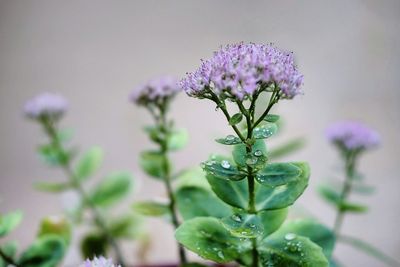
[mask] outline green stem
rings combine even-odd
[[[9,256],[0,248],[0,255],[4,260],[4,261],[13,266],[18,267],[20,266]]]
[[[279,92],[280,89],[276,86],[274,91],[273,91],[269,101],[269,103],[266,109],[256,122],[252,125],[252,129],[253,129],[258,126],[257,125],[263,121],[263,120],[269,113],[274,104],[275,104],[279,101],[280,97]],[[254,110],[253,111],[254,113]]]
[[[348,197],[351,192],[352,188],[352,181],[354,176],[355,166],[355,154],[350,152],[346,154],[345,165],[345,180],[339,199],[339,203],[343,203]],[[334,232],[336,236],[338,236],[344,219],[345,211],[343,210],[339,207],[336,216],[334,226]]]
[[[70,163],[66,156],[67,154],[58,138],[54,125],[48,121],[42,121],[43,125],[45,129],[45,131],[64,160],[62,161],[61,166],[69,180],[71,184],[81,197],[83,201],[90,209],[92,213],[94,220],[96,224],[102,231],[108,241],[114,250],[117,262],[122,266],[126,266],[120,249],[118,244],[110,232],[108,228],[105,220],[97,209],[96,205],[92,201],[85,191],[81,184],[77,181],[76,176],[74,172]]]
[[[169,131],[166,118],[166,106],[160,106],[160,119],[156,121],[164,132],[164,138],[160,141],[161,151],[162,155],[164,159],[163,162],[164,181],[167,193],[169,200],[169,205],[168,205],[171,216],[172,222],[175,230],[180,226],[176,209],[176,202],[171,183],[172,177],[171,171],[169,166],[168,149],[168,137]],[[187,259],[186,254],[184,248],[181,244],[177,243],[179,252],[180,264],[182,265],[187,263]]]

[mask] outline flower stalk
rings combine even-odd
[[[101,230],[109,243],[114,250],[117,262],[122,266],[126,266],[125,265],[121,250],[117,242],[112,235],[106,224],[105,220],[98,210],[96,206],[92,201],[82,186],[79,182],[72,168],[68,154],[61,143],[57,134],[55,123],[47,117],[45,116],[40,118],[39,122],[41,123],[47,136],[49,137],[50,141],[54,146],[57,152],[60,157],[60,166],[65,173],[70,183],[74,189],[80,196],[84,203],[88,206],[92,213],[93,218],[95,223]]]

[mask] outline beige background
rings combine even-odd
[[[13,235],[24,247],[32,240],[41,216],[61,213],[61,200],[57,196],[36,192],[31,188],[32,181],[62,179],[62,173],[44,168],[33,151],[43,137],[37,126],[23,118],[21,108],[25,100],[42,91],[60,92],[70,100],[70,109],[62,125],[76,129],[74,143],[86,148],[94,144],[102,145],[106,152],[106,159],[100,173],[121,169],[133,170],[137,179],[136,199],[163,195],[163,186],[143,176],[137,165],[137,154],[150,145],[140,128],[149,123],[149,116],[143,111],[131,105],[127,99],[129,92],[139,83],[159,74],[172,74],[180,77],[198,66],[200,58],[207,58],[220,45],[239,41],[274,42],[280,47],[294,51],[300,68],[305,76],[305,95],[290,101],[282,102],[278,110],[286,119],[284,133],[275,142],[281,142],[291,137],[306,136],[309,143],[304,150],[291,156],[292,159],[308,160],[312,167],[311,184],[301,200],[301,204],[328,224],[332,224],[334,212],[319,200],[313,188],[324,178],[329,177],[338,169],[337,153],[324,141],[323,130],[329,123],[338,119],[359,119],[379,130],[383,141],[382,146],[364,157],[360,167],[367,176],[367,181],[377,187],[377,191],[372,197],[354,197],[370,206],[370,212],[365,215],[347,216],[343,231],[361,237],[399,259],[400,240],[398,226],[400,217],[399,206],[398,150],[400,146],[399,100],[400,8],[399,1],[203,1],[36,1],[0,0],[0,7],[0,180],[1,212],[19,208],[25,211],[25,219],[21,227]],[[210,103],[188,98],[182,94],[176,101],[172,114],[179,125],[189,128],[191,139],[186,150],[175,155],[177,166],[192,166],[204,160],[210,152],[223,151],[222,147],[212,141],[215,137],[231,133],[221,114],[216,112]],[[175,250],[170,226],[162,222],[152,219],[148,225],[155,238],[150,262],[175,262]],[[382,264],[349,247],[340,245],[335,252],[347,266],[383,266]],[[65,261],[66,266],[78,262],[76,249],[72,249]],[[136,262],[131,246],[127,244],[125,249],[132,262]]]

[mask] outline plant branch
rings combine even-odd
[[[113,248],[115,253],[116,259],[121,266],[126,266],[124,262],[122,254],[118,244],[110,232],[104,219],[97,209],[96,205],[93,202],[87,194],[81,184],[77,181],[76,176],[73,170],[69,160],[67,154],[60,141],[57,135],[56,130],[54,126],[51,122],[44,120],[42,122],[46,133],[49,137],[55,147],[61,155],[64,160],[62,161],[61,166],[73,187],[79,194],[84,202],[90,209],[93,215],[94,220],[96,224],[103,232],[106,238],[110,244]]]
[[[346,153],[345,164],[345,180],[339,199],[339,203],[345,202],[351,192],[352,188],[352,181],[354,176],[355,166],[355,154],[351,152],[347,152],[349,153]],[[334,227],[334,231],[335,235],[339,235],[340,229],[343,223],[345,212],[346,211],[342,210],[339,206],[335,220]]]
[[[166,105],[159,105],[160,113],[160,120],[158,121],[160,128],[164,133],[164,137],[160,142],[160,147],[163,158],[164,158],[163,163],[164,181],[167,193],[169,200],[169,209],[171,216],[174,229],[177,229],[180,225],[176,209],[176,202],[171,183],[172,177],[171,171],[169,166],[168,149],[169,151],[168,136],[170,134],[168,125],[166,117],[167,109]],[[180,260],[180,264],[182,265],[187,263],[187,259],[185,251],[182,245],[178,243],[179,256]]]
[[[4,260],[4,261],[13,266],[18,267],[20,266],[9,256],[0,248],[0,255]]]

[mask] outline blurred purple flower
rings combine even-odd
[[[359,150],[368,149],[377,146],[380,142],[380,138],[377,132],[358,122],[348,121],[341,122],[337,122],[333,124],[327,129],[326,134],[328,139],[332,142],[338,144],[346,149],[351,150]]]
[[[68,103],[66,99],[60,95],[56,94],[48,93],[43,93],[26,102],[24,109],[24,113],[30,118],[34,119],[38,119],[42,117],[48,117],[52,119],[57,119],[61,117],[66,111],[68,107]]]
[[[78,267],[122,267],[119,265],[114,265],[112,261],[112,259],[107,259],[102,256],[98,257],[100,258],[95,257],[93,260],[87,260]]]
[[[135,89],[130,96],[131,101],[139,105],[145,105],[153,102],[155,103],[161,100],[175,96],[181,89],[178,83],[178,79],[170,76],[163,76],[158,78],[151,80]]]
[[[303,75],[299,73],[293,59],[293,54],[284,52],[280,50],[272,45],[268,45],[249,43],[250,44],[238,43],[239,44],[228,45],[216,52],[210,60],[203,60],[200,68],[191,73],[187,73],[186,77],[180,81],[181,86],[188,95],[200,98],[206,96],[209,89],[218,96],[222,94],[228,97],[241,100],[247,96],[251,96],[259,89],[261,84],[267,85],[274,82],[281,90],[281,97],[290,99],[301,93],[301,86],[303,82]]]

